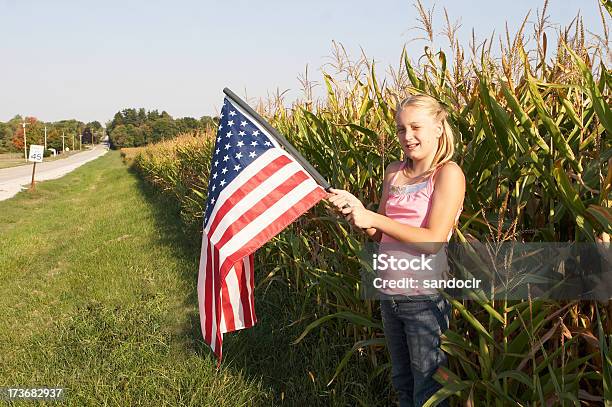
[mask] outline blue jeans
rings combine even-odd
[[[433,377],[439,366],[447,363],[447,356],[440,348],[440,336],[448,327],[450,312],[450,303],[440,294],[405,297],[400,299],[381,300],[381,311],[387,345],[391,357],[392,373],[392,381],[399,398],[401,407],[420,407],[432,395],[442,387]],[[438,406],[449,406],[446,400]]]

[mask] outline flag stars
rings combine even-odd
[[[258,159],[261,153],[275,145],[269,138],[264,131],[252,123],[228,102],[224,107],[219,117],[218,130],[213,158],[213,164],[211,168],[209,185],[210,197],[205,214],[205,223],[212,220],[211,213],[219,193],[250,163]]]

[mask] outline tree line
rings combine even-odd
[[[116,113],[111,121],[107,123],[106,129],[110,142],[112,148],[131,147],[135,147],[142,146],[164,140],[173,138],[178,134],[192,131],[203,130],[210,126],[214,126],[217,119],[207,116],[202,116],[199,120],[191,117],[186,117],[175,119],[164,110],[160,113],[156,110],[147,111],[143,108],[136,109],[132,108],[127,108]]]
[[[0,153],[11,152],[23,152],[24,136],[23,123],[25,123],[26,141],[28,145],[33,144],[44,145],[45,127],[47,135],[47,146],[60,152],[64,149],[79,149],[79,135],[83,144],[97,143],[107,133],[112,148],[131,147],[141,146],[172,138],[181,133],[203,130],[210,126],[215,126],[218,119],[203,115],[200,119],[189,117],[175,119],[165,111],[151,110],[128,108],[117,112],[112,119],[106,123],[106,129],[97,121],[86,123],[73,119],[54,122],[43,122],[34,117],[17,115],[6,122],[0,122]]]
[[[47,135],[47,147],[56,149],[60,153],[64,147],[67,149],[79,149],[79,135],[82,135],[82,144],[90,144],[94,138],[97,143],[99,138],[103,136],[102,125],[97,121],[86,123],[73,119],[57,121],[58,122],[43,122],[34,117],[17,115],[6,122],[0,122],[0,153],[11,152],[22,152],[24,144],[24,129],[23,122],[25,125],[26,141],[28,145],[35,144],[44,145],[45,127]],[[64,142],[61,140],[64,135]]]

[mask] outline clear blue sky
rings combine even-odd
[[[333,39],[340,42],[356,57],[361,46],[370,58],[378,62],[381,71],[390,64],[396,65],[403,45],[419,33],[408,29],[416,25],[416,13],[411,0],[353,1],[338,0],[282,1],[274,0],[238,1],[66,1],[0,0],[0,121],[5,121],[17,114],[35,116],[44,122],[72,118],[84,121],[98,120],[104,125],[116,111],[129,107],[165,110],[175,117],[215,115],[222,100],[222,90],[225,85],[243,97],[246,88],[249,98],[265,97],[270,91],[290,89],[289,99],[300,96],[298,77],[308,63],[311,80],[321,81],[320,67],[330,59]],[[502,34],[507,20],[512,33],[516,31],[527,11],[533,9],[530,21],[535,21],[535,8],[542,8],[543,2],[522,0],[506,1],[465,0],[461,1],[442,0],[435,3],[434,31],[441,32],[443,21],[441,13],[446,6],[452,20],[461,19],[460,39],[465,48],[473,26],[479,39],[489,37],[493,29]],[[599,33],[603,31],[596,0],[550,0],[548,12],[551,22],[566,25],[580,9],[587,29]],[[425,43],[411,42],[408,48],[417,57]],[[427,0],[423,3],[430,7],[435,2]]]

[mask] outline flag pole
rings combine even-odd
[[[283,135],[278,132],[263,118],[233,92],[226,87],[223,91],[231,100],[237,104],[244,110],[258,121],[270,135],[274,137],[278,143],[282,145],[302,166],[313,178],[317,183],[327,191],[332,187],[321,174],[296,150],[286,139]]]

